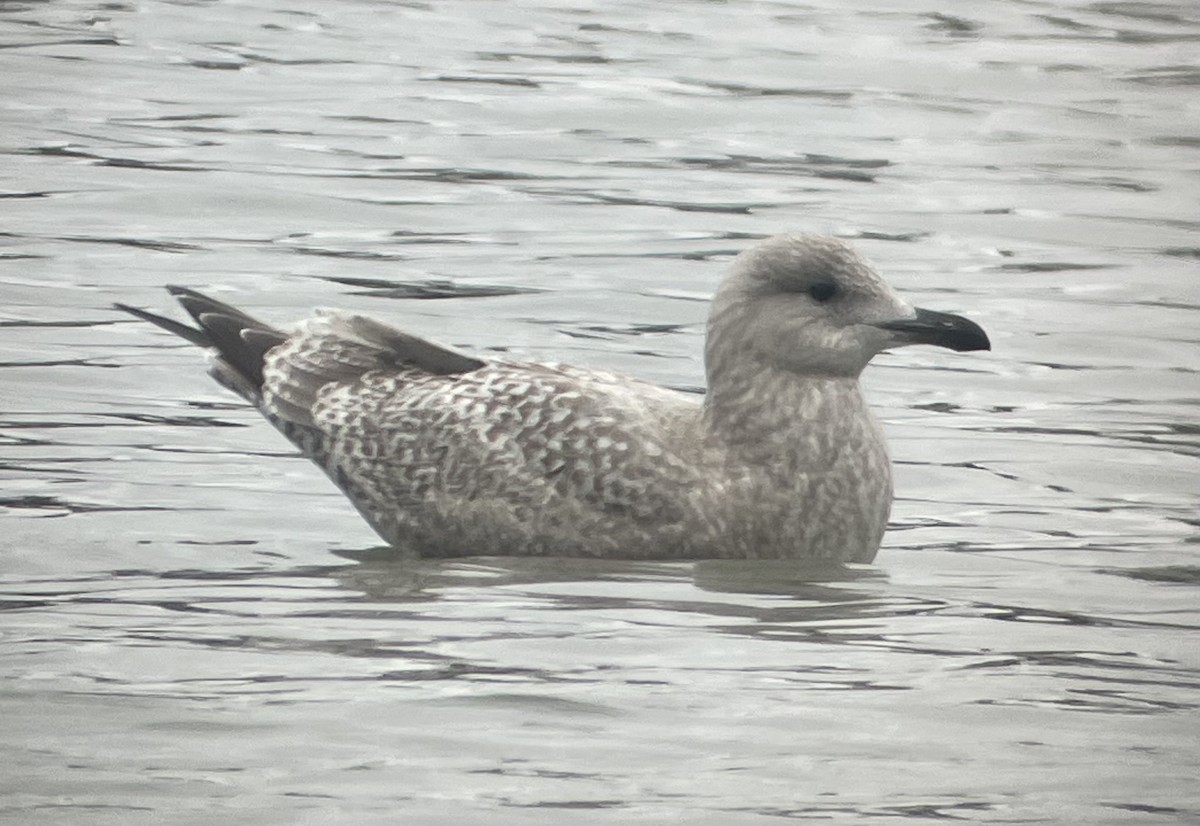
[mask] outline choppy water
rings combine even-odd
[[[0,822],[26,824],[624,823],[919,822],[1162,824],[1200,821],[1198,590],[1200,214],[1200,9],[1193,2],[774,2],[16,3],[0,4],[0,607]],[[113,300],[166,308],[165,283],[200,286],[280,322],[320,304],[356,308],[465,347],[612,367],[682,388],[700,386],[703,304],[732,254],[758,236],[791,229],[833,232],[855,241],[916,304],[970,313],[992,333],[995,352],[965,356],[917,348],[882,357],[866,379],[899,463],[894,524],[875,566],[831,573],[752,563],[634,565],[482,559],[435,565],[387,562],[371,551],[376,540],[340,496],[256,416],[208,381],[194,350],[108,309]]]

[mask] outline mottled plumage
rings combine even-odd
[[[474,358],[360,316],[327,311],[284,332],[190,289],[170,288],[200,329],[123,305],[119,307],[213,351],[213,377],[245,398],[327,473],[387,542],[426,555],[566,555],[648,559],[715,558],[819,558],[870,562],[879,546],[892,500],[890,465],[882,435],[861,394],[857,378],[872,356],[889,346],[924,342],[961,350],[987,349],[988,338],[976,324],[960,317],[914,309],[901,300],[851,248],[836,239],[790,234],[766,240],[739,256],[713,300],[705,349],[709,390],[703,401],[635,379],[563,365]]]

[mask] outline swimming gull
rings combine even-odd
[[[191,289],[168,287],[199,328],[119,303],[117,307],[210,350],[213,378],[246,399],[331,477],[375,530],[392,545],[427,556],[552,555],[638,559],[785,558],[870,562],[880,545],[892,501],[891,467],[882,433],[861,392],[857,378],[873,356],[891,346],[925,343],[962,351],[990,349],[985,331],[964,317],[912,307],[898,296],[852,248],[837,239],[792,233],[767,239],[740,254],[712,300],[705,349],[708,390],[703,400],[625,376],[561,364],[474,357],[359,315],[327,310],[284,331]]]

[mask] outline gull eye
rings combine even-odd
[[[823,303],[828,301],[836,295],[838,291],[837,285],[831,281],[821,281],[813,283],[809,286],[807,291],[810,297],[819,303]]]

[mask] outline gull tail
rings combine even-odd
[[[287,334],[231,306],[188,288],[168,285],[168,289],[200,327],[195,328],[166,317],[120,303],[114,307],[153,324],[196,345],[210,350],[217,357],[212,366],[212,375],[217,381],[255,404],[261,400],[264,379],[263,366],[267,353],[288,339]]]
[[[384,537],[396,537],[395,515],[369,475],[353,473],[354,454],[360,437],[345,420],[368,415],[382,397],[378,389],[364,402],[358,398],[366,375],[389,384],[398,395],[409,385],[442,376],[450,384],[455,376],[483,367],[484,361],[361,316],[328,311],[281,331],[231,306],[188,288],[172,286],[167,288],[198,326],[192,326],[145,310],[118,303],[115,307],[211,352],[210,374],[220,383],[253,404],[264,417],[332,478],[374,528]],[[337,394],[348,395],[350,403],[341,409],[329,398]],[[333,411],[318,422],[322,410]]]

